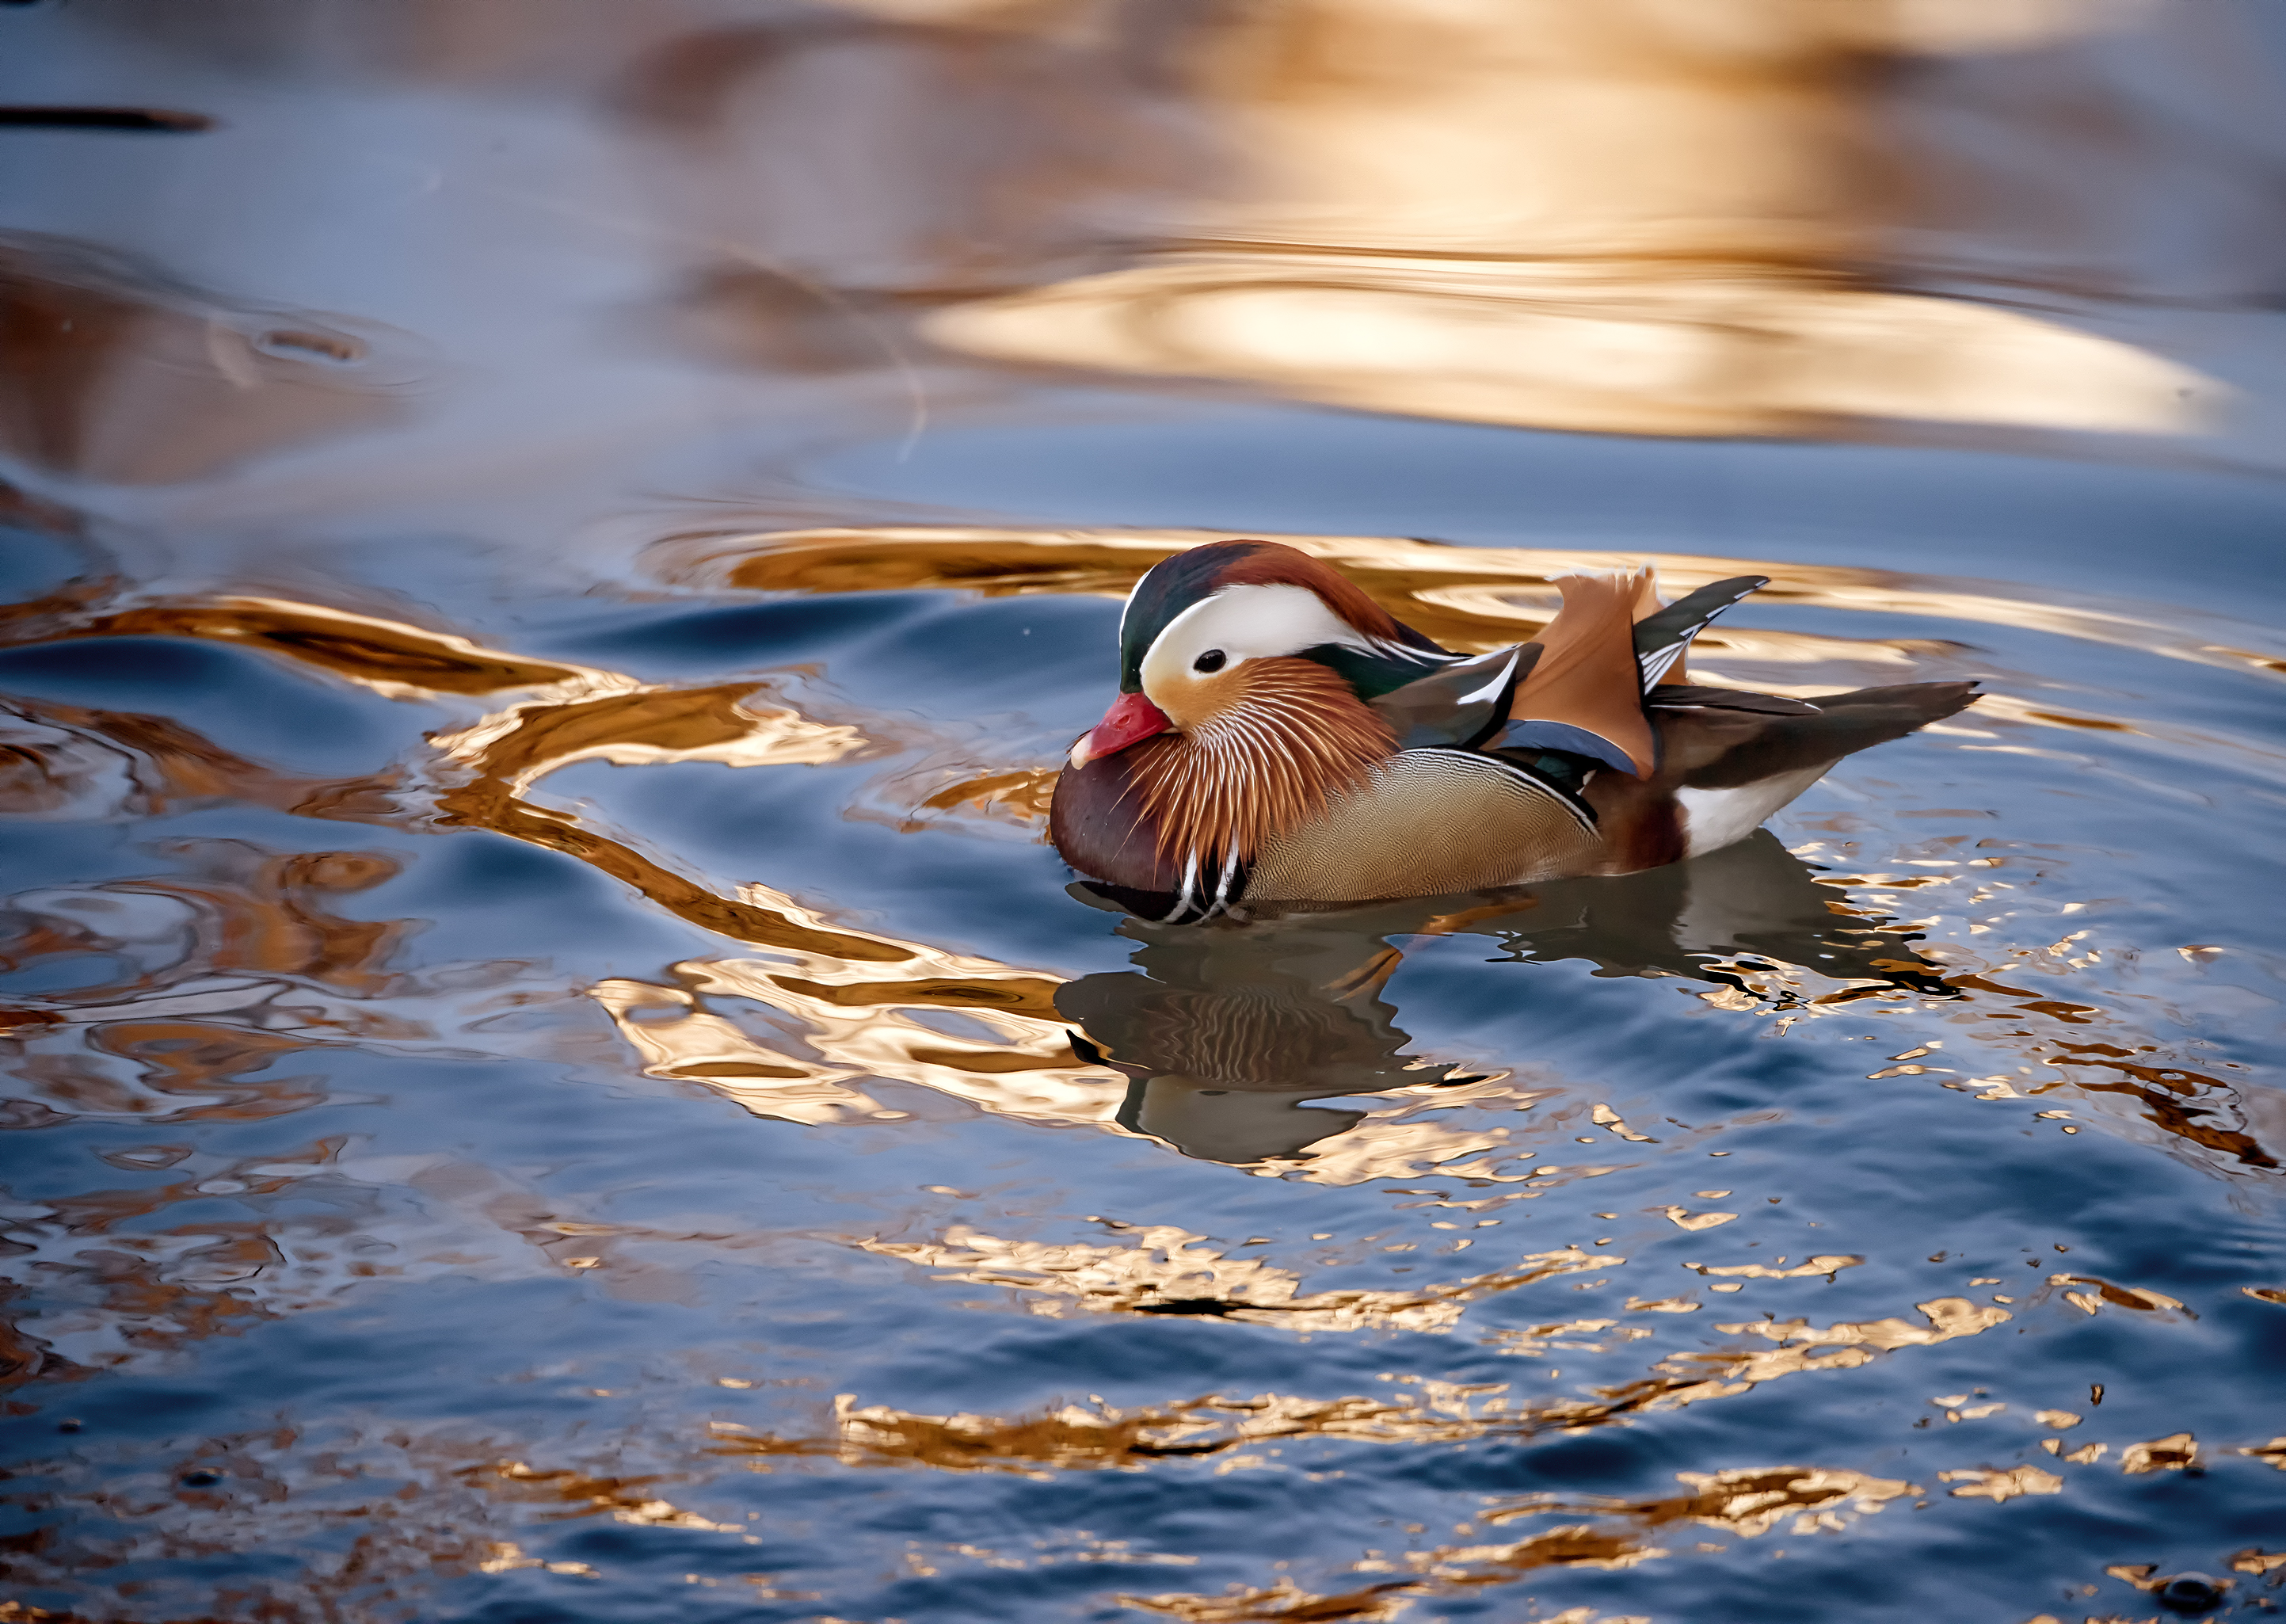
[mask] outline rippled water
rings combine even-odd
[[[2230,456],[1637,439],[1386,416],[948,360],[907,369],[772,349],[691,361],[658,265],[588,216],[539,99],[477,42],[424,67],[459,89],[364,88],[324,127],[322,52],[248,67],[99,7],[57,32],[41,97],[218,108],[213,138],[26,132],[8,269],[20,390],[0,555],[0,1046],[7,1053],[5,1619],[1008,1620],[2145,1619],[2183,1571],[2228,1581],[2225,1611],[2263,1612],[2286,1571],[2286,1266],[2279,1257],[2278,821],[2286,790],[2274,553],[2286,490]],[[1701,640],[1699,678],[1786,692],[1975,676],[1990,696],[1951,721],[1847,761],[1749,843],[1674,870],[1204,930],[1142,926],[1091,902],[1041,840],[1054,767],[1110,697],[1119,596],[1171,548],[1266,532],[1314,550],[1451,648],[1530,636],[1566,568],[1653,561],[1672,588],[1755,570],[1773,584]],[[232,203],[257,142],[284,129],[372,185]],[[437,162],[479,201],[429,207],[408,132],[425,118]],[[371,262],[417,232],[465,279]],[[240,225],[151,216],[169,185]]]

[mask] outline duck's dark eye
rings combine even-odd
[[[1204,652],[1194,661],[1194,671],[1203,674],[1212,673],[1223,668],[1226,661],[1226,656],[1224,650],[1214,648]]]

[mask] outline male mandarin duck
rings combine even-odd
[[[1342,903],[1465,892],[1571,876],[1632,873],[1739,841],[1848,754],[1955,713],[1976,698],[1974,682],[1924,682],[1795,699],[1691,683],[1683,656],[1693,635],[1768,578],[1734,577],[1661,606],[1648,572],[1561,578],[1562,609],[1536,641],[1470,658],[1450,652],[1395,619],[1329,565],[1282,543],[1239,540],[1197,547],[1160,562],[1134,587],[1120,620],[1121,698],[1075,745],[1053,792],[1050,839],[1068,863],[1142,911],[1200,920],[1256,903]]]

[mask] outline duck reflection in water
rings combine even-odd
[[[1074,1047],[1131,1079],[1119,1121],[1197,1158],[1238,1164],[1297,1155],[1360,1123],[1365,1112],[1305,1106],[1312,1100],[1478,1080],[1478,1075],[1404,1054],[1411,1040],[1383,994],[1403,955],[1391,938],[1468,934],[1493,937],[1508,956],[1531,964],[1586,958],[1600,975],[1676,975],[1722,986],[1738,978],[1725,961],[1745,952],[1846,980],[1876,980],[1927,992],[1945,990],[1935,968],[1870,919],[1847,925],[1825,905],[1833,894],[1767,830],[1693,861],[1618,878],[1561,879],[1501,892],[1322,910],[1304,906],[1238,927],[1155,923],[1130,915],[1119,932],[1141,942],[1131,971],[1097,974],[1062,985],[1054,997],[1058,1013],[1078,1026]],[[1126,911],[1115,893],[1082,882],[1072,894],[1111,911]]]

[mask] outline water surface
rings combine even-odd
[[[1123,209],[1206,185],[1184,154],[1320,152],[1243,30],[1203,54],[1060,27],[822,10],[762,24],[662,7],[658,21],[470,24],[283,33],[260,6],[196,40],[130,4],[25,12],[7,99],[200,110],[207,134],[4,130],[15,385],[0,563],[0,1043],[6,1046],[8,1598],[26,1617],[694,1620],[2144,1619],[2167,1576],[2203,1572],[2251,1616],[2286,1573],[2277,824],[2286,789],[2274,551],[2286,512],[2245,355],[2246,417],[2176,422],[2157,381],[2229,370],[2184,331],[2266,333],[2260,253],[2176,236],[2174,265],[2252,264],[2240,284],[2079,286],[2112,323],[2093,426],[1986,376],[1985,411],[1729,395],[1718,421],[1618,422],[1541,377],[1507,416],[1223,351],[1043,358],[1058,308],[1251,278],[1312,195],[1314,276],[1448,217],[1230,182],[1210,266],[1189,236],[1117,250],[1072,224],[1110,180],[1039,167],[1043,129],[1130,130]],[[1335,562],[1404,619],[1462,650],[1531,636],[1566,569],[1653,562],[1672,590],[1753,570],[1773,583],[1702,640],[1700,678],[1786,692],[1975,676],[1990,696],[1959,717],[1847,761],[1749,843],[1670,871],[1200,930],[1140,925],[1092,901],[1041,840],[1054,767],[1110,698],[1119,596],[1175,547],[1273,533]],[[945,209],[1001,257],[960,249],[910,142],[881,162],[919,181],[840,211],[800,200],[746,122],[920,94],[1020,83],[1037,101]],[[1956,41],[1946,73],[2068,72],[2101,41]],[[1815,40],[1741,90],[1740,128],[1793,72],[1855,120],[1872,108]],[[1926,237],[1834,212],[1796,264]],[[743,232],[836,315],[727,274]],[[1597,296],[1658,329],[1667,309],[1607,266]],[[1865,294],[1951,300],[1920,261]],[[1514,270],[1517,222],[1453,248]],[[1790,304],[1763,237],[1754,299]]]

